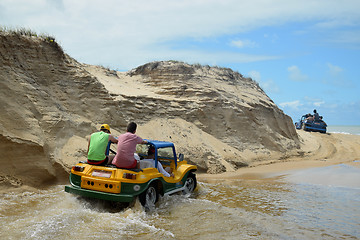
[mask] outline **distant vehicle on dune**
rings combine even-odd
[[[295,125],[296,129],[302,129],[306,131],[310,131],[317,132],[326,133],[327,129],[327,124],[323,121],[323,117],[318,114],[316,110],[314,110],[314,115],[309,114],[303,115],[299,121],[300,122],[296,122]]]

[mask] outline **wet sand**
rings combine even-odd
[[[251,164],[247,167],[241,168],[236,171],[219,174],[197,174],[198,180],[221,179],[258,179],[271,178],[277,176],[288,174],[290,171],[331,166],[342,164],[358,168],[360,168],[360,136],[347,134],[335,133],[321,134],[299,130],[298,133],[302,143],[300,152],[302,152],[301,156],[296,156],[285,159],[276,159],[262,160]]]

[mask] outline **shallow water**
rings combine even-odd
[[[349,186],[343,183],[338,185],[326,184],[325,178],[330,178],[335,173],[330,169],[320,168],[309,172],[305,171],[293,172],[286,176],[270,179],[199,182],[198,191],[192,196],[174,195],[161,199],[156,209],[146,213],[137,201],[132,208],[124,208],[112,206],[100,201],[87,201],[64,192],[64,186],[57,186],[50,189],[34,192],[12,193],[2,194],[0,199],[0,239],[347,239],[360,239],[360,186]],[[318,175],[324,181],[314,182],[314,175]],[[360,175],[360,169],[354,168],[351,172],[356,174]],[[336,173],[340,174],[344,171],[350,171],[340,167]],[[306,182],[300,176],[305,176]]]
[[[358,125],[349,126],[339,125],[330,125],[327,127],[327,131],[330,133],[340,133],[347,134],[360,135],[360,126]]]

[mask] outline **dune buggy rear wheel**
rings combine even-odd
[[[151,184],[144,192],[139,195],[139,198],[141,205],[148,209],[152,209],[154,208],[157,201],[158,201],[159,195],[159,194],[155,185],[156,184]]]

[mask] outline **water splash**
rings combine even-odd
[[[211,182],[198,182],[198,191],[191,196],[177,195],[162,197],[154,210],[146,212],[138,201],[134,202],[130,207],[119,206],[99,201],[88,201],[67,193],[63,191],[64,186],[58,186],[51,189],[32,192],[2,194],[0,200],[0,223],[2,227],[0,234],[0,239],[158,239],[295,239],[360,238],[360,220],[358,219],[360,206],[359,189],[353,188],[337,187],[319,184],[289,183],[286,179],[278,180],[268,180],[240,180],[228,181],[220,180]]]

